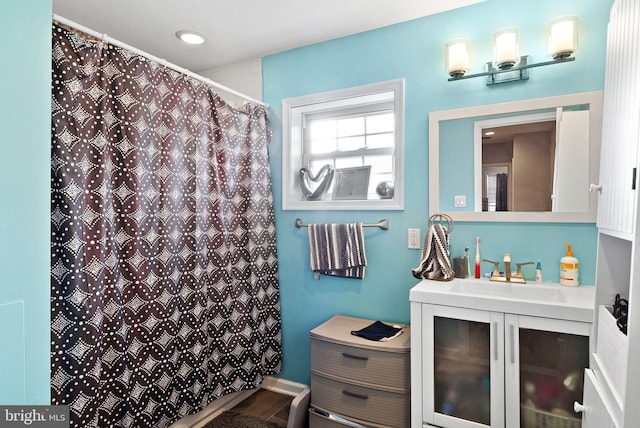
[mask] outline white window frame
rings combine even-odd
[[[283,111],[282,193],[282,210],[402,210],[404,206],[404,79],[393,80],[344,89],[284,99],[282,103]],[[394,195],[392,199],[344,200],[327,200],[309,201],[304,198],[298,182],[298,174],[302,164],[304,121],[305,115],[318,114],[327,111],[363,106],[372,103],[377,103],[389,98],[389,92],[393,92],[392,100],[395,117],[394,130]]]

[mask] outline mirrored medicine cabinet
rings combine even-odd
[[[429,113],[429,190],[430,214],[447,213],[453,220],[464,221],[512,222],[564,222],[587,223],[596,221],[597,192],[590,192],[590,184],[598,182],[602,109],[602,91],[596,91],[433,112]]]

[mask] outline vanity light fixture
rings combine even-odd
[[[552,22],[549,28],[549,52],[553,59],[565,59],[570,57],[577,49],[577,19],[574,17],[565,17],[556,19]]]
[[[519,59],[518,50],[518,34],[516,29],[505,29],[494,34],[494,58],[496,67],[501,70],[507,70],[513,68],[513,67]]]
[[[194,31],[188,30],[180,30],[175,33],[176,37],[187,44],[196,45],[204,44],[206,40],[203,35]]]
[[[447,58],[446,65],[448,73],[455,78],[461,77],[470,70],[470,66],[468,44],[465,40],[456,40],[447,44],[446,51],[447,49]]]
[[[520,56],[518,34],[516,29],[504,29],[495,33],[493,42],[494,60],[486,63],[486,72],[471,74],[465,74],[470,70],[469,61],[469,50],[467,42],[459,40],[448,43],[446,47],[446,67],[450,76],[449,81],[453,81],[477,77],[486,76],[488,86],[495,84],[529,79],[529,68],[551,65],[575,60],[574,54],[577,48],[577,19],[573,17],[563,17],[553,21],[549,27],[548,34],[548,51],[553,60],[539,63],[529,63],[529,55]]]

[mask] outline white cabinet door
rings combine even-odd
[[[506,314],[505,319],[505,379],[506,427],[535,428],[549,426],[577,426],[581,416],[573,411],[574,401],[582,402],[582,387],[584,370],[589,364],[589,346],[590,324],[580,322]]]
[[[591,323],[501,313],[439,305],[412,303],[412,321],[421,324],[413,327],[414,334],[419,330],[420,340],[412,341],[412,397],[419,391],[416,401],[412,402],[412,427],[434,426],[452,428],[537,428],[547,426],[580,426],[581,416],[573,411],[574,401],[582,402],[584,369],[589,366],[589,339],[591,331]]]
[[[422,386],[424,391],[422,421],[433,425],[454,428],[472,428],[485,427],[504,428],[504,315],[500,313],[424,304],[422,308],[423,348]]]
[[[589,129],[589,110],[571,111],[563,111],[559,107],[557,117],[557,139],[556,143],[552,203],[552,212],[589,212],[590,206],[590,196],[586,191],[589,187],[590,173],[589,169],[590,163],[590,154],[589,145],[584,143],[589,140],[589,133],[594,131]],[[559,164],[566,167],[558,168]]]
[[[603,127],[601,144],[600,177],[601,192],[598,204],[597,226],[603,230],[629,234],[633,233],[637,179],[637,159],[640,129],[640,84],[637,77],[640,72],[640,61],[638,61],[638,48],[640,41],[640,11],[636,0],[616,0],[612,6],[607,39],[607,48],[603,116]]]
[[[596,378],[591,370],[588,368],[585,372],[584,395],[584,404],[582,428],[618,428],[606,404],[605,403]]]

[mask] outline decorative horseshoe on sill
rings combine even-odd
[[[313,171],[308,167],[301,168],[299,172],[299,184],[304,196],[308,200],[315,200],[319,199],[324,195],[331,185],[334,174],[334,170],[332,166],[327,164],[321,168],[317,175],[313,176]],[[318,185],[313,191],[310,186],[309,180]]]

